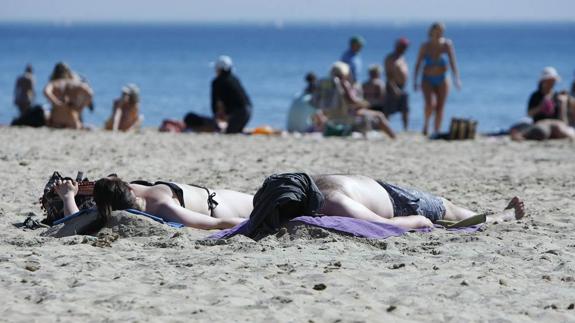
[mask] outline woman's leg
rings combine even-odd
[[[435,113],[434,128],[434,132],[438,134],[441,130],[441,127],[444,111],[446,101],[449,91],[449,84],[446,79],[442,84],[434,88],[434,92],[437,100],[436,105]]]
[[[423,134],[427,136],[428,132],[429,122],[432,114],[435,109],[434,95],[433,90],[433,86],[429,82],[424,80],[422,83],[422,90],[424,97],[425,104],[424,111],[424,123]]]

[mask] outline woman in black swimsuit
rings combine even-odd
[[[128,183],[115,176],[110,176],[96,181],[94,188],[94,198],[101,218],[104,222],[113,210],[136,209],[163,218],[164,220],[181,223],[186,226],[201,229],[223,229],[232,227],[244,221],[251,214],[253,196],[248,194],[229,190],[210,190],[204,187],[168,182],[161,182],[151,183],[143,181]],[[55,189],[64,202],[64,214],[69,215],[79,211],[74,199],[78,191],[78,186],[76,182],[69,180],[55,182]]]

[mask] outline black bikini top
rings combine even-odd
[[[157,181],[153,183],[143,180],[138,180],[130,182],[133,184],[137,184],[147,186],[163,185],[167,185],[173,191],[177,198],[181,206],[185,208],[185,204],[184,200],[183,191],[177,184],[171,182]],[[203,189],[207,192],[208,196],[207,201],[208,207],[210,211],[210,216],[214,218],[213,214],[214,210],[218,205],[218,202],[214,198],[217,194],[214,192],[210,192],[208,188],[199,185],[193,184],[188,184],[188,185]]]

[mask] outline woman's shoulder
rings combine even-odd
[[[445,48],[448,48],[453,46],[453,41],[450,39],[446,38],[442,38],[440,41],[441,45]]]

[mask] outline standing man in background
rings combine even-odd
[[[25,69],[25,72],[17,79],[14,90],[14,104],[19,108],[20,116],[21,117],[27,113],[30,109],[34,103],[35,95],[34,85],[35,83],[32,66],[28,64]]]
[[[407,83],[409,70],[404,55],[409,45],[409,40],[405,38],[399,38],[396,42],[394,51],[387,56],[384,61],[386,80],[386,97],[383,111],[387,118],[392,114],[396,112],[401,112],[403,125],[405,132],[408,128],[409,116],[409,108],[408,95],[405,89]]]
[[[227,126],[225,133],[231,134],[236,133],[241,133],[250,119],[252,107],[251,101],[237,77],[232,72],[232,59],[228,56],[220,56],[215,63],[216,76],[212,82],[211,89],[211,103],[212,111],[217,122],[227,122]]]
[[[361,80],[360,75],[362,66],[362,62],[361,57],[359,54],[365,43],[365,40],[360,36],[354,36],[350,38],[348,51],[347,49],[341,57],[341,61],[349,65],[351,74],[350,77],[350,81],[353,85]]]

